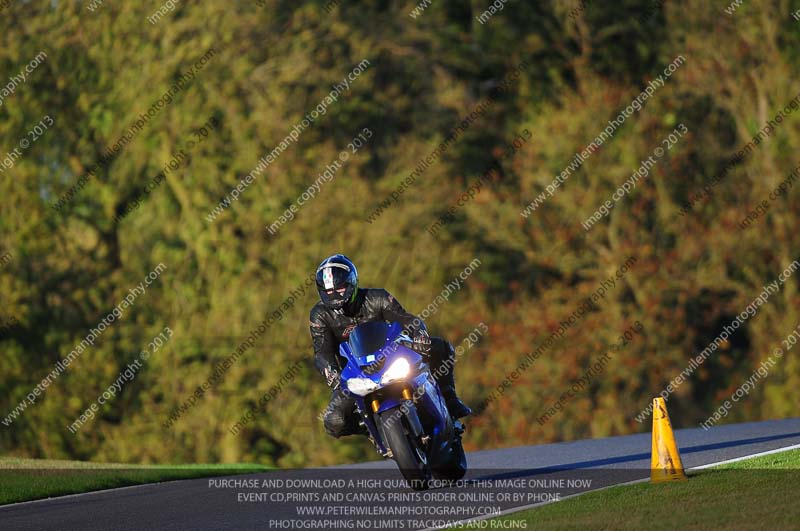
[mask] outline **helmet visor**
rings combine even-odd
[[[329,303],[343,303],[352,296],[354,287],[352,279],[353,273],[349,267],[343,264],[334,264],[325,265],[318,270],[316,276],[316,282],[320,295],[324,302]]]
[[[329,290],[333,290],[340,287],[344,287],[350,275],[350,268],[342,264],[332,264],[323,266],[317,273],[317,283],[320,289]]]

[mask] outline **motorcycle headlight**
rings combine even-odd
[[[359,396],[365,396],[378,388],[378,384],[371,380],[366,378],[349,378],[346,383],[349,391]]]
[[[410,369],[410,365],[407,359],[403,358],[399,358],[393,362],[391,366],[386,370],[381,379],[381,383],[383,384],[402,379],[408,376]]]

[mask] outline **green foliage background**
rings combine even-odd
[[[327,402],[328,390],[308,365],[240,436],[226,431],[295,361],[312,356],[306,316],[317,295],[310,291],[169,431],[161,427],[168,416],[327,255],[342,251],[358,262],[363,286],[386,286],[410,311],[419,312],[476,256],[483,264],[458,294],[428,321],[432,331],[458,344],[480,321],[489,325],[489,334],[459,360],[457,374],[462,396],[475,405],[631,255],[639,261],[609,295],[480,416],[469,422],[466,444],[470,450],[645,431],[634,416],[798,254],[798,187],[744,232],[737,223],[798,165],[799,113],[790,117],[718,186],[711,200],[681,218],[676,211],[799,91],[800,27],[789,1],[746,2],[730,17],[721,3],[696,0],[591,2],[573,19],[574,2],[511,2],[483,26],[475,20],[489,1],[437,2],[412,20],[413,2],[342,1],[327,14],[323,2],[183,2],[154,26],[145,20],[161,2],[105,2],[91,13],[85,4],[64,1],[19,3],[0,13],[0,81],[2,85],[43,49],[49,56],[0,107],[0,156],[13,148],[46,113],[56,122],[0,180],[0,249],[14,256],[0,271],[0,320],[20,320],[0,335],[0,415],[6,416],[124,295],[161,261],[169,267],[159,280],[10,427],[0,426],[0,450],[7,455],[140,463],[249,461],[286,466],[318,465],[375,457],[367,441],[328,439],[316,417]],[[793,278],[669,399],[674,425],[692,426],[708,417],[800,322],[797,278]],[[217,51],[204,70],[60,213],[50,207],[161,94],[210,47]],[[687,62],[539,209],[526,220],[519,212],[679,53]],[[204,217],[352,68],[366,57],[372,66],[212,224]],[[523,60],[533,66],[374,224],[364,220],[512,68]],[[800,368],[792,351],[726,420],[739,421],[798,415]],[[169,344],[76,436],[66,428],[165,325],[176,332]],[[534,421],[636,319],[646,327],[646,336],[615,355],[606,372],[544,427]],[[265,239],[264,226],[274,221],[365,126],[375,136],[275,238]],[[587,233],[580,225],[681,122],[691,131],[607,218]],[[515,157],[502,159],[500,181],[486,188],[434,238],[424,231],[477,175],[501,158],[503,146],[526,127],[534,136]],[[113,219],[212,115],[221,124],[138,210],[116,223]]]

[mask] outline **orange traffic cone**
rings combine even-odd
[[[652,452],[651,457],[651,482],[656,483],[677,480],[687,480],[677,447],[664,399],[656,396],[653,400]]]

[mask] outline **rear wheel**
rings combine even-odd
[[[439,478],[454,481],[461,479],[465,474],[467,470],[467,462],[460,436],[456,436],[451,446],[451,457],[445,465],[436,468],[436,477]]]
[[[428,483],[431,478],[431,472],[425,451],[407,427],[403,418],[399,416],[397,410],[390,410],[380,413],[380,417],[386,441],[403,476],[413,490],[424,490],[428,488]]]

